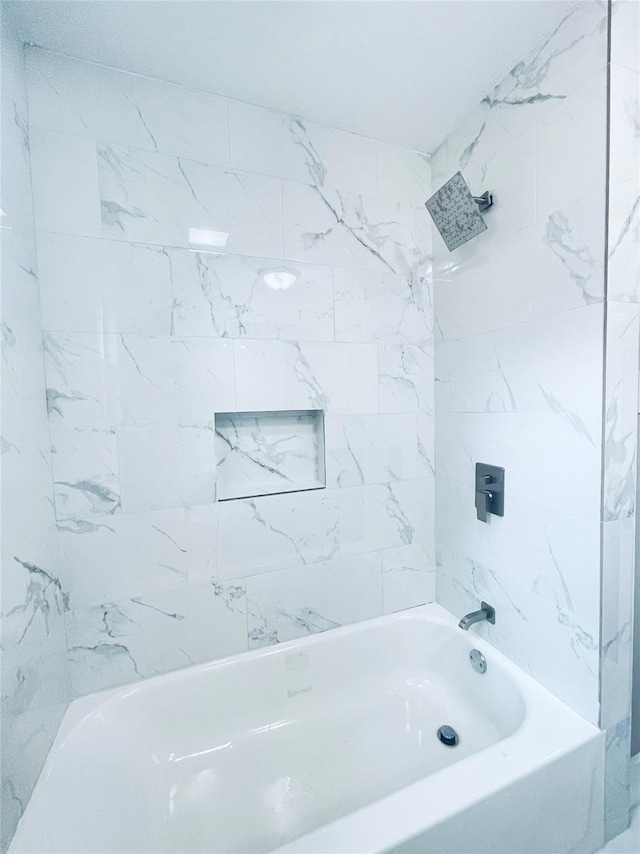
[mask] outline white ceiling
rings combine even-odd
[[[12,0],[1,4],[15,20],[23,40],[69,55],[160,78],[252,103],[296,114],[315,122],[425,151],[431,151],[507,72],[551,31],[574,3],[563,0],[238,0],[72,0]]]

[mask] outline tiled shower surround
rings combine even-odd
[[[454,613],[465,613],[481,598],[497,607],[497,625],[479,628],[501,650],[584,716],[607,730],[606,784],[607,838],[623,830],[628,824],[629,689],[634,518],[638,342],[637,66],[632,65],[638,30],[638,4],[621,1],[612,6],[611,65],[608,50],[608,4],[596,2],[577,5],[540,49],[525,57],[431,157],[434,189],[460,168],[475,194],[492,190],[496,204],[485,216],[489,231],[450,255],[439,237],[434,238],[436,406],[436,492],[437,600]],[[473,462],[478,460],[506,467],[505,516],[482,526],[475,520]],[[607,165],[607,106],[610,84],[612,157]]]
[[[481,598],[493,604],[501,617],[482,629],[501,650],[587,718],[597,723],[599,707],[600,511],[606,148],[607,50],[606,4],[584,4],[567,17],[540,50],[526,57],[432,156],[434,188],[460,168],[475,195],[490,189],[496,204],[485,216],[489,231],[452,253],[434,236],[437,434],[436,439],[436,534],[438,554],[437,600],[454,613],[464,613]],[[506,467],[505,518],[491,517],[489,524],[477,523],[474,504],[474,461]]]
[[[429,224],[423,204],[429,193],[429,161],[419,154],[226,99],[32,49],[27,51],[31,148],[58,547],[68,599],[65,620],[73,693],[81,694],[433,600],[434,596],[433,467],[433,370]],[[214,413],[325,410],[327,489],[217,502]],[[292,287],[274,290],[270,274],[295,276]],[[265,458],[279,464],[276,444]]]
[[[64,627],[65,594],[60,579],[53,505],[36,257],[33,235],[27,123],[27,99],[22,46],[2,18],[2,211],[0,226],[2,257],[2,435],[0,445],[2,465],[2,561],[1,584],[2,616],[2,649],[1,762],[2,769],[0,850],[5,850],[26,804],[66,708],[70,695]]]
[[[486,599],[497,608],[498,624],[475,628],[568,704],[607,731],[607,836],[626,824],[629,709],[630,620],[636,401],[638,284],[637,57],[628,35],[636,33],[638,4],[619,0],[612,6],[611,63],[607,63],[607,4],[578,3],[544,45],[517,65],[429,160],[420,154],[212,95],[28,48],[27,53],[28,116],[21,50],[3,51],[3,163],[19,164],[3,181],[3,302],[3,506],[3,846],[10,839],[70,697],[433,600],[459,615]],[[305,413],[324,410],[325,488],[218,502],[214,430],[216,413]],[[451,254],[432,233],[424,201],[460,168],[475,194],[492,190],[496,205],[484,215],[489,230]],[[505,517],[483,524],[474,517],[474,465],[478,460],[506,468]],[[251,433],[262,463],[278,468],[280,433]],[[607,200],[607,85],[611,101],[609,185]],[[32,174],[35,230],[30,208],[29,167]]]

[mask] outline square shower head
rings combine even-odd
[[[480,213],[478,205],[471,193],[461,173],[457,172],[454,176],[441,187],[425,204],[448,249],[452,251],[487,229],[485,222]]]

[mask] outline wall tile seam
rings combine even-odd
[[[438,340],[438,345],[449,345],[459,341],[465,341],[470,339],[477,338],[506,329],[511,329],[532,323],[538,323],[549,317],[556,317],[562,315],[567,315],[574,312],[589,310],[603,306],[606,301],[604,298],[598,298],[587,304],[535,316],[524,320],[495,327],[490,327],[485,330],[460,337],[450,339]],[[446,287],[446,284],[442,283],[439,287]]]
[[[406,275],[401,272],[393,273],[381,266],[380,272],[355,264],[347,266],[332,264],[320,261],[305,261],[292,259],[287,257],[270,258],[263,255],[243,253],[227,249],[225,253],[220,253],[221,256],[230,256],[234,258],[244,258],[256,260],[275,261],[301,265],[305,268],[317,267],[335,272],[340,271],[366,274],[372,277],[381,276],[385,278],[395,276],[399,279],[405,279]],[[198,252],[185,246],[162,243],[151,243],[147,241],[128,240],[117,236],[80,234],[73,232],[61,232],[44,229],[35,229],[36,239],[43,235],[89,241],[99,241],[105,245],[114,244],[122,244],[136,248],[148,248],[153,250],[163,248],[170,252],[187,253]],[[429,272],[425,272],[420,278],[429,283],[432,289],[434,284]],[[205,251],[199,254],[210,254]]]

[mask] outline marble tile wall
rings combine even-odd
[[[629,820],[629,763],[631,748],[631,692],[637,441],[640,271],[640,4],[635,0],[615,0],[611,6],[609,202],[608,221],[607,288],[603,498],[602,515],[602,612],[600,725],[606,732],[606,830],[608,839],[626,830]]]
[[[2,140],[0,241],[2,250],[1,287],[2,313],[2,414],[0,445],[2,471],[1,636],[2,659],[1,726],[1,827],[0,850],[5,851],[31,793],[70,697],[64,628],[67,586],[57,556],[38,284],[31,199],[26,86],[22,46],[2,14]]]
[[[431,601],[435,586],[433,340],[430,230],[423,204],[431,185],[428,159],[419,154],[200,92],[31,49],[27,56],[34,203],[41,292],[58,549],[68,579],[66,625],[73,693],[82,694],[198,662]],[[214,412],[324,409],[327,489],[216,502]]]
[[[434,190],[460,169],[474,194],[492,190],[496,205],[484,215],[488,230],[451,254],[434,233],[436,408],[436,524],[438,601],[457,615],[473,610],[482,598],[496,607],[497,624],[477,629],[507,655],[590,721],[599,720],[600,614],[600,522],[606,170],[607,73],[607,3],[577,3],[541,47],[524,58],[432,156]],[[479,461],[506,467],[505,517],[478,522],[474,505],[474,464]]]

